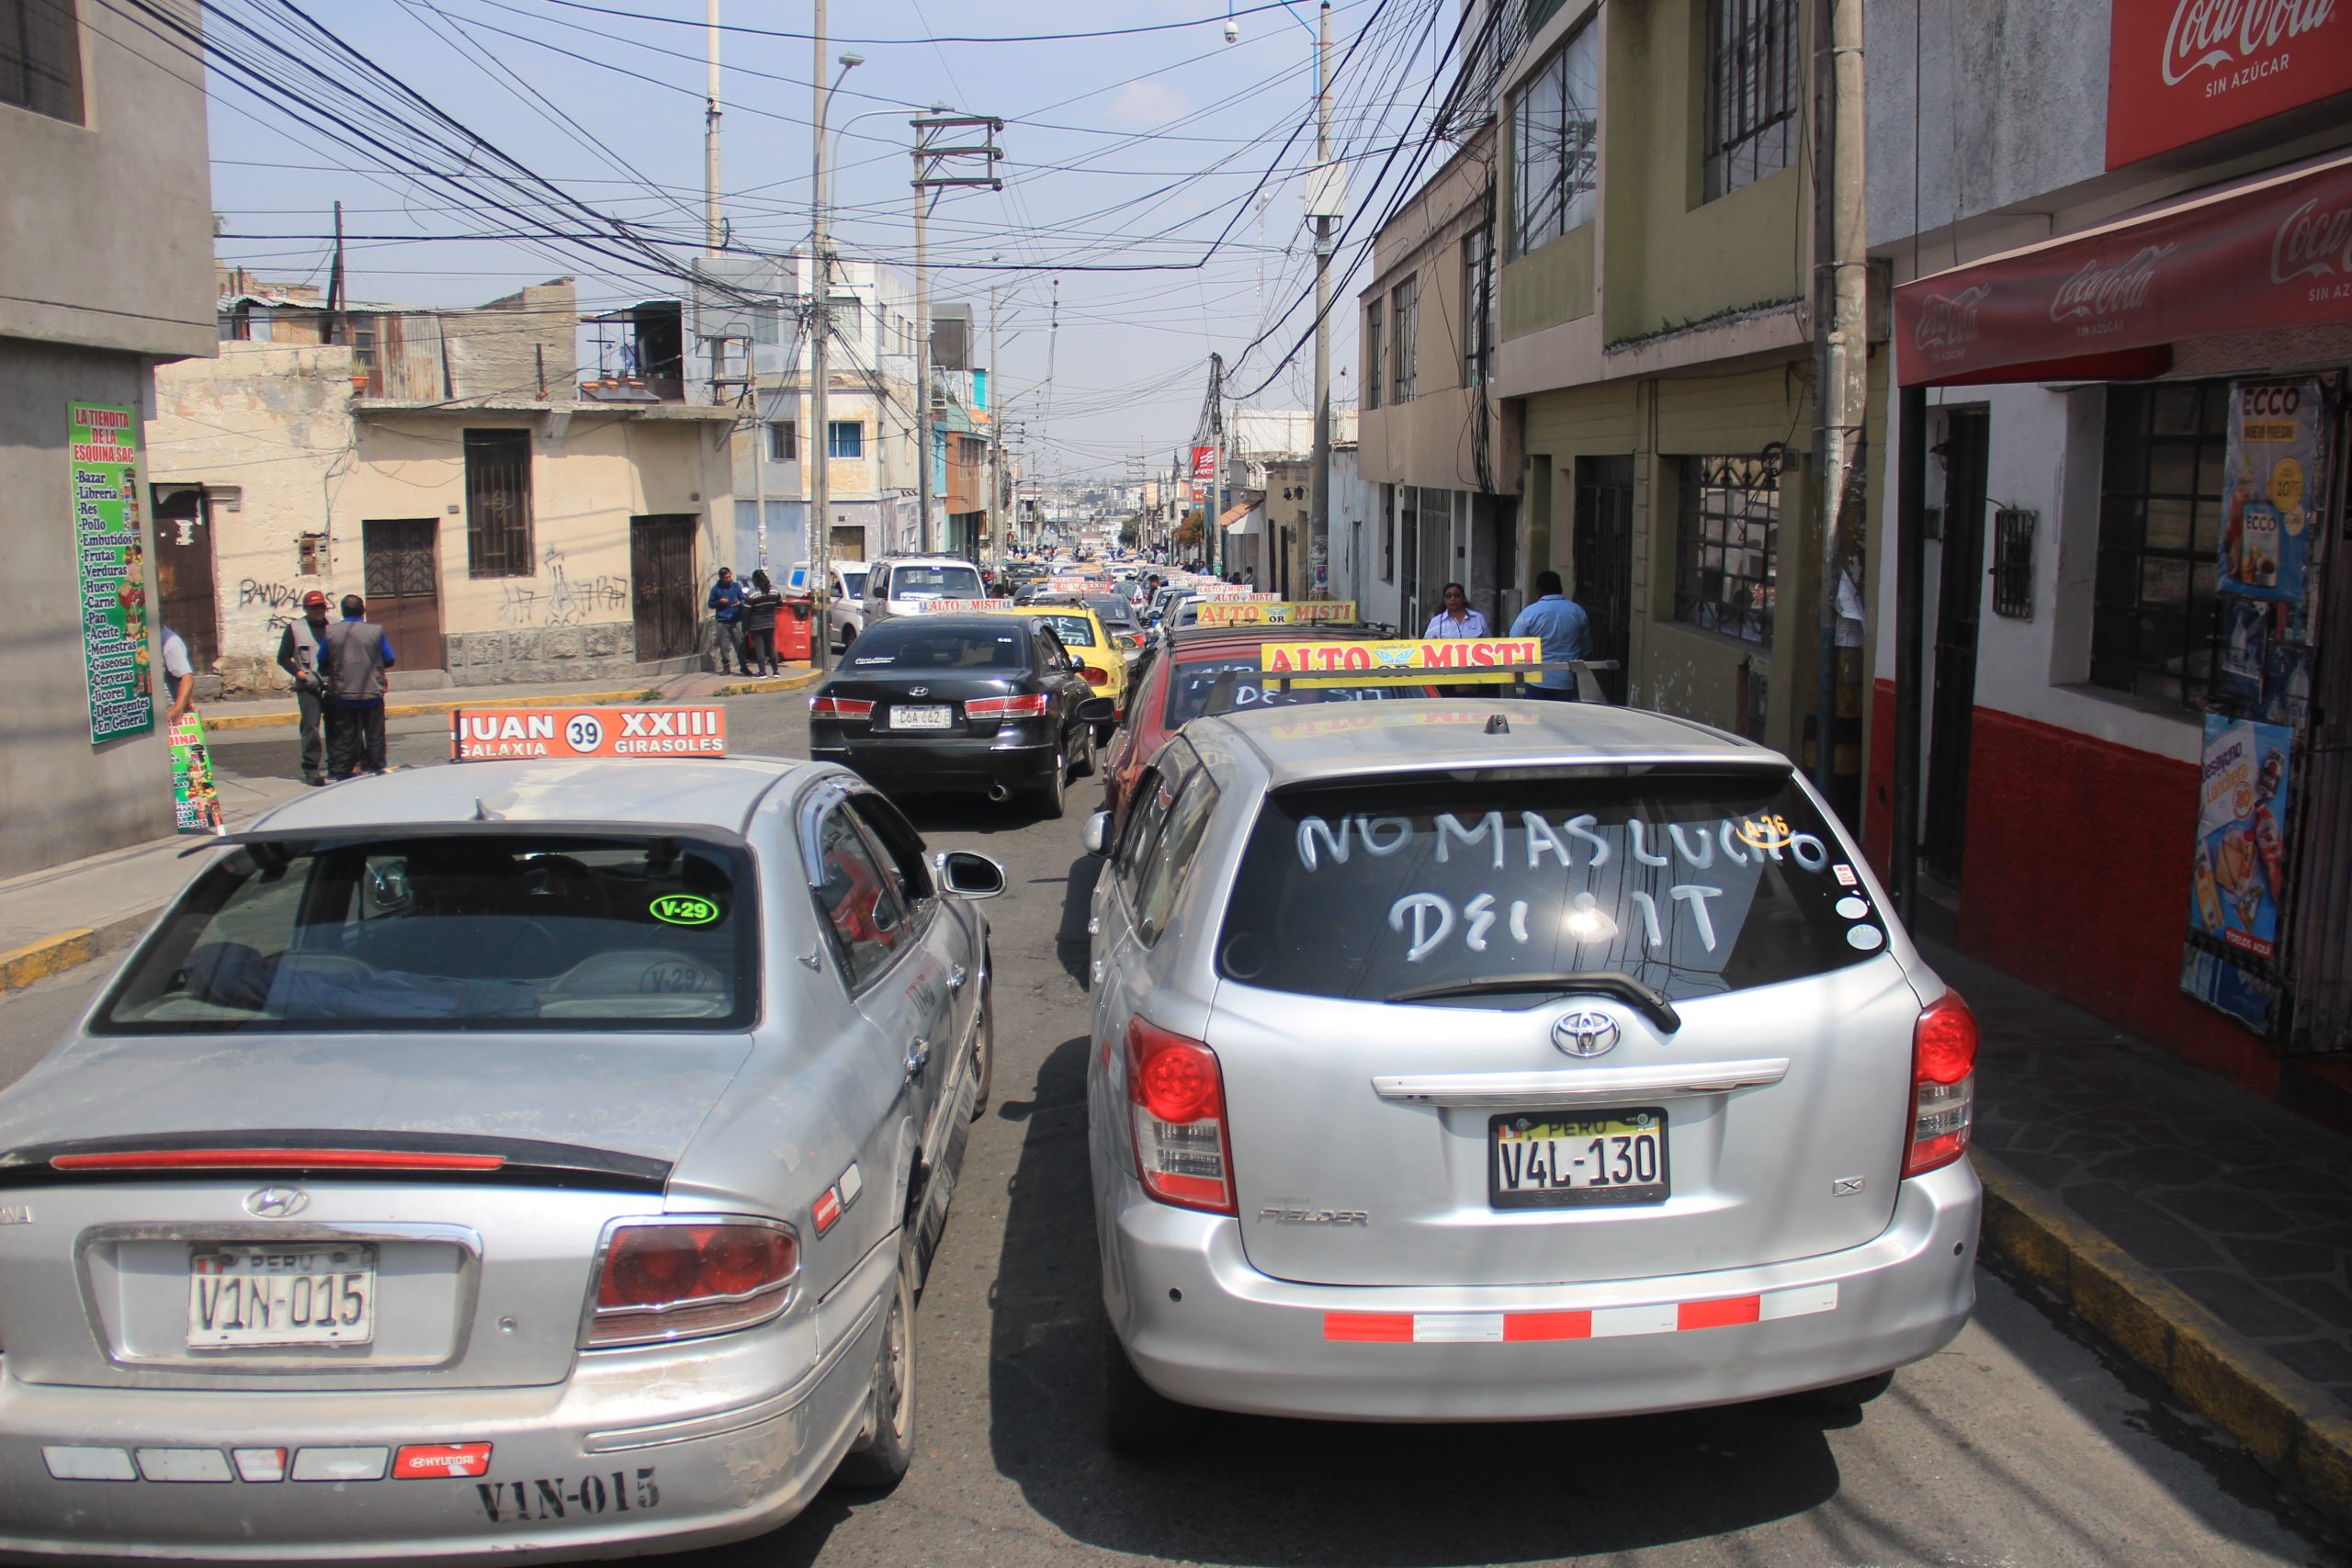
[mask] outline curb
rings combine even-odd
[[[16,991],[128,947],[163,910],[163,902],[152,908],[119,918],[98,928],[82,928],[55,935],[0,953],[0,994]]]
[[[606,691],[529,695],[502,699],[455,699],[387,705],[386,718],[428,716],[480,706],[519,707],[582,705],[589,706],[638,703],[649,687],[641,684]],[[238,714],[205,717],[207,732],[292,727],[300,721],[299,709],[264,714]],[[755,694],[796,690],[818,681],[820,673],[813,669],[786,676],[748,682],[724,688],[727,694]],[[708,699],[681,698],[690,702]]]
[[[1979,1150],[1970,1154],[1985,1190],[1983,1240],[2231,1437],[2290,1490],[2339,1527],[2352,1526],[2352,1420],[2337,1400],[2287,1368],[2039,1189]]]

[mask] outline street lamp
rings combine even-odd
[[[825,128],[831,96],[849,72],[864,62],[863,56],[846,51],[839,57],[840,74],[817,89],[814,101],[812,151],[811,423],[808,470],[811,476],[808,525],[811,574],[813,663],[821,674],[830,668],[830,624],[831,543],[829,479],[830,430],[828,415],[830,260],[827,230],[826,169],[828,161]],[[814,79],[824,84],[826,60],[825,0],[814,0]]]

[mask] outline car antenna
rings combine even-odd
[[[475,797],[473,820],[477,822],[492,822],[504,820],[503,814],[491,810],[481,797]]]
[[[1507,716],[1499,712],[1490,715],[1483,733],[1489,735],[1500,735],[1511,733]]]

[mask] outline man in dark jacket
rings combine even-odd
[[[311,590],[302,597],[302,616],[288,626],[282,635],[275,661],[293,679],[300,712],[300,763],[304,783],[312,785],[324,784],[327,761],[323,724],[322,643],[329,628],[327,595],[318,590]]]
[[[366,604],[359,596],[346,594],[342,601],[343,619],[327,629],[325,643],[326,696],[331,708],[330,741],[333,776],[339,781],[355,777],[362,766],[377,775],[386,772],[385,706],[389,671],[395,661],[393,650],[379,628],[365,620]]]
[[[715,656],[718,673],[729,673],[730,659],[737,669],[746,668],[745,649],[742,639],[742,606],[746,594],[741,585],[735,581],[730,568],[721,567],[706,604],[713,615],[715,632]]]

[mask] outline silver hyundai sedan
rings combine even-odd
[[[286,805],[210,857],[76,1030],[0,1102],[0,1551],[140,1557],[404,1560],[495,1554],[616,1555],[735,1540],[788,1520],[828,1479],[886,1487],[907,1467],[914,1437],[914,1293],[944,1218],[991,1055],[988,925],[966,898],[1002,890],[1002,872],[981,855],[932,855],[888,802],[838,768],[734,760],[470,763],[345,785]]]
[[[1159,753],[1116,842],[1098,815],[1088,845],[1110,856],[1093,898],[1090,1147],[1105,1303],[1109,1437],[1114,1447],[1148,1448],[1182,1433],[1188,1406],[1295,1416],[1410,1421],[1533,1419],[1645,1413],[1801,1393],[1827,1406],[1855,1406],[1958,1334],[1972,1309],[1981,1189],[1966,1160],[1976,1029],[1966,1006],[1920,961],[1854,845],[1784,757],[1728,735],[1652,713],[1505,699],[1257,710],[1194,721]]]

